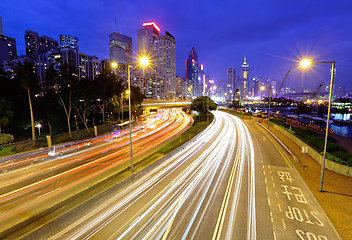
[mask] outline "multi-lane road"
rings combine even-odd
[[[254,120],[245,124],[235,116],[219,111],[214,111],[214,122],[202,133],[174,152],[120,184],[106,188],[98,194],[88,192],[57,209],[46,214],[7,236],[8,239],[182,239],[306,239],[313,240],[340,239],[335,230],[296,171],[291,167],[290,160],[280,148]],[[0,217],[13,216],[20,213],[26,214],[23,206],[39,203],[43,198],[59,196],[58,192],[66,190],[69,186],[78,184],[86,178],[92,178],[98,172],[109,168],[113,163],[104,164],[107,157],[103,151],[88,152],[83,155],[79,154],[79,158],[95,153],[85,164],[92,164],[81,174],[76,172],[73,179],[68,175],[55,182],[50,181],[61,173],[45,177],[43,181],[28,183],[0,196]],[[121,149],[120,155],[128,154],[128,149]],[[154,134],[149,136],[147,141],[152,143]],[[16,194],[30,196],[24,200]],[[3,198],[8,199],[3,206]],[[19,179],[26,178],[24,173]],[[185,125],[186,121],[178,120]],[[18,178],[13,177],[13,183]],[[187,119],[184,114],[182,119]],[[156,139],[163,137],[159,135]]]

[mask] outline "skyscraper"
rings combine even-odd
[[[117,32],[112,32],[109,36],[110,59],[112,62],[123,63],[132,63],[132,38],[124,35]]]
[[[134,84],[139,86],[141,90],[147,97],[154,98],[174,98],[176,95],[176,44],[175,37],[171,35],[168,31],[165,31],[165,35],[159,35],[160,29],[155,22],[147,22],[143,24],[143,29],[137,29],[138,57],[146,56],[149,60],[149,65],[146,69],[134,72],[133,80]]]
[[[191,82],[191,89],[192,97],[195,97],[203,95],[202,94],[202,89],[201,89],[198,77],[199,75],[198,60],[198,56],[193,46],[192,49],[187,60],[185,60],[185,78]]]
[[[249,97],[250,93],[249,74],[249,66],[247,62],[246,63],[246,58],[245,56],[241,69],[241,77],[242,87],[241,92],[242,98],[246,98]]]
[[[227,100],[229,101],[233,101],[234,99],[234,95],[236,91],[235,83],[236,75],[235,68],[228,68],[227,71]]]
[[[156,52],[160,29],[155,22],[147,22],[143,24],[143,28],[137,30],[138,57],[144,56],[148,57],[150,66],[140,71],[136,71],[134,74],[134,84],[139,86],[141,91],[146,97],[155,99],[160,98],[164,90],[164,84],[163,80],[156,71],[157,67],[157,56]]]
[[[165,31],[165,35],[160,35],[157,41],[156,48],[157,61],[156,64],[156,71],[163,80],[163,88],[164,92],[163,92],[161,97],[170,99],[176,97],[176,41],[174,37],[167,31]]]

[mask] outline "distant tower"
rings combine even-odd
[[[245,56],[241,69],[241,76],[242,88],[241,90],[242,94],[242,98],[245,98],[250,95],[250,91],[249,76],[249,66],[247,62],[246,63],[246,58]]]
[[[198,56],[193,46],[192,49],[187,60],[185,62],[185,78],[191,83],[191,87],[190,91],[191,91],[193,97],[201,96],[202,95],[202,91],[200,83],[198,78],[199,76],[198,60]]]
[[[235,85],[235,81],[236,75],[235,68],[228,68],[227,71],[227,100],[229,101],[233,101],[234,99],[234,95],[236,90]]]

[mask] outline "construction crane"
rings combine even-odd
[[[284,91],[283,87],[287,79],[290,72],[290,70],[288,71],[287,72],[281,84],[280,85],[279,89],[278,90],[279,95],[278,93],[279,96],[281,92],[283,96]]]
[[[316,97],[317,93],[321,88],[323,85],[324,84],[320,84],[314,91],[312,95],[309,100],[311,100]]]

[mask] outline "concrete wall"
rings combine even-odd
[[[296,137],[281,127],[274,124],[274,128],[276,129],[289,138],[301,147],[305,147],[308,146],[308,154],[314,159],[321,164],[322,164],[323,160],[323,156],[318,152]],[[343,175],[347,176],[352,177],[352,167],[346,166],[326,159],[325,163],[325,167],[330,170]]]

